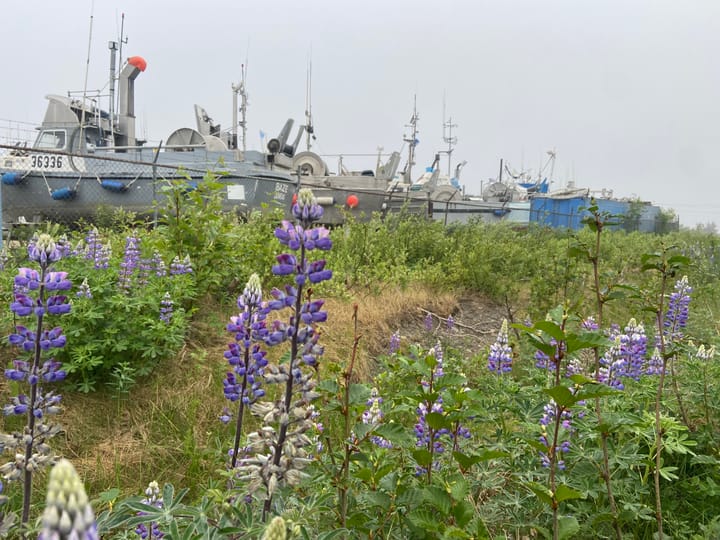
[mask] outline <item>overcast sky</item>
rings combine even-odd
[[[515,169],[538,169],[551,149],[557,150],[553,189],[574,181],[577,186],[613,190],[617,197],[638,197],[677,211],[682,225],[720,221],[720,6],[719,0],[395,0],[350,2],[345,0],[210,0],[203,2],[176,0],[29,0],[3,3],[0,43],[5,59],[0,97],[0,121],[40,122],[46,106],[45,95],[83,89],[87,70],[88,90],[107,88],[109,73],[108,41],[118,40],[122,12],[126,38],[122,56],[141,55],[149,65],[136,81],[136,111],[140,133],[152,141],[164,140],[178,127],[195,127],[193,104],[201,104],[216,121],[229,128],[232,116],[232,84],[240,81],[242,63],[247,65],[249,148],[260,147],[259,130],[275,136],[289,116],[304,123],[308,61],[312,60],[312,108],[317,137],[315,150],[323,154],[374,154],[378,147],[406,152],[402,142],[416,95],[419,117],[418,175],[443,148],[443,122],[452,119],[457,140],[452,162],[467,161],[461,180],[468,193],[480,193],[483,183],[497,176],[501,157]],[[375,168],[371,156],[357,167]],[[338,159],[330,157],[327,162],[334,171]]]

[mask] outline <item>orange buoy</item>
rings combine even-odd
[[[139,56],[133,56],[128,58],[127,63],[137,68],[142,72],[144,72],[147,66],[147,63],[145,59]]]

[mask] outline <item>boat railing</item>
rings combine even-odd
[[[37,135],[37,131],[38,125],[31,123],[15,121],[4,119],[0,119],[0,144],[19,146],[28,146],[32,145]]]

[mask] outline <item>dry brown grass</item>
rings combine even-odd
[[[195,485],[210,477],[217,478],[216,471],[224,466],[219,448],[229,448],[232,435],[231,428],[222,426],[216,418],[226,404],[222,392],[222,380],[226,367],[223,353],[230,338],[222,328],[230,313],[219,313],[217,306],[203,306],[213,315],[197,320],[186,347],[176,358],[163,362],[150,377],[136,385],[128,395],[116,399],[107,392],[65,395],[65,410],[59,419],[66,428],[65,441],[54,446],[72,460],[83,475],[90,492],[96,494],[111,487],[118,487],[125,493],[140,493],[151,479],[183,486]],[[323,327],[322,343],[325,347],[325,359],[342,364],[350,358],[354,339],[353,306],[358,304],[358,332],[362,335],[354,373],[356,379],[369,380],[375,368],[375,358],[387,350],[390,335],[397,330],[409,333],[413,327],[421,332],[427,311],[435,314],[436,322],[462,311],[459,297],[449,293],[441,294],[418,286],[403,290],[387,290],[378,296],[366,297],[359,301],[331,299],[326,302],[330,320]]]

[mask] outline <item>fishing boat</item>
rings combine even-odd
[[[301,136],[312,132],[311,123],[300,127],[295,138],[291,140],[294,121],[289,119],[276,137],[269,140],[265,151],[248,150],[245,146],[245,114],[247,102],[244,82],[233,86],[233,128],[223,131],[201,106],[195,106],[196,128],[178,128],[158,145],[152,146],[136,136],[134,103],[136,78],[146,70],[147,62],[140,56],[129,57],[116,78],[117,43],[110,41],[111,71],[109,96],[102,96],[100,92],[49,96],[46,112],[34,141],[29,143],[0,145],[0,170],[3,225],[46,220],[67,221],[93,217],[101,206],[147,215],[164,203],[167,191],[163,188],[172,180],[184,182],[188,190],[195,189],[211,175],[222,187],[223,209],[242,213],[279,207],[289,212],[294,195],[301,186],[309,186],[325,209],[325,223],[340,223],[349,215],[369,215],[382,209],[390,180],[395,176],[400,154],[392,153],[386,161],[378,160],[375,169],[330,174],[323,158],[309,150],[298,151]],[[108,108],[101,107],[102,98],[107,98]],[[238,109],[243,114],[242,121],[237,120]],[[117,81],[117,114],[115,111]],[[237,127],[243,127],[240,138]]]

